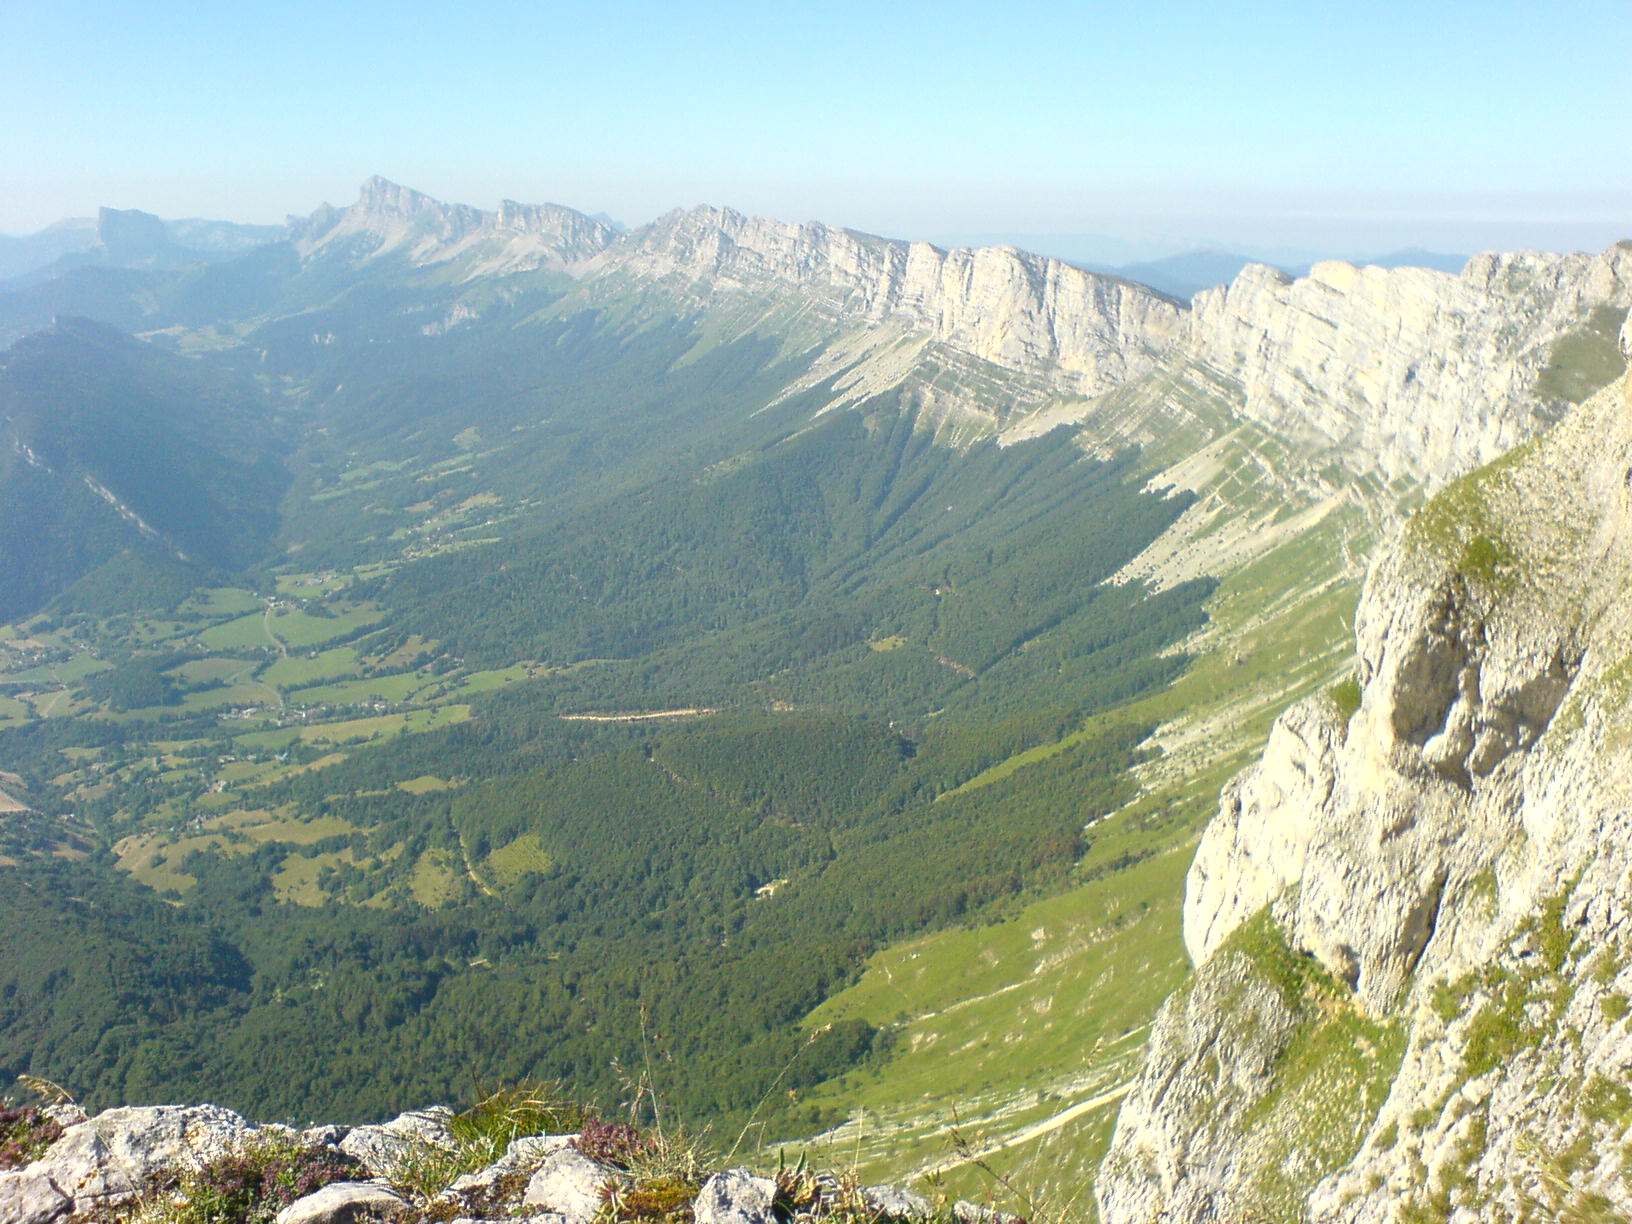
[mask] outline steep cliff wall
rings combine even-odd
[[[1120,437],[1126,423],[1104,394],[1147,383],[1143,401],[1183,400],[1186,379],[1229,387],[1235,416],[1272,431],[1307,454],[1309,468],[1358,468],[1408,489],[1433,487],[1494,457],[1556,419],[1566,396],[1545,384],[1549,368],[1574,358],[1559,343],[1615,325],[1632,299],[1632,244],[1594,255],[1490,254],[1475,257],[1461,274],[1323,263],[1296,281],[1262,264],[1247,267],[1232,285],[1197,295],[1193,308],[1147,287],[1009,247],[948,250],[810,222],[796,225],[710,206],[674,212],[627,234],[562,205],[504,203],[494,212],[444,202],[376,177],[347,209],[324,207],[289,227],[290,240],[305,260],[395,261],[437,269],[449,284],[476,285],[484,275],[564,271],[582,282],[561,308],[693,314],[718,335],[761,334],[820,354],[800,389],[833,380],[836,407],[905,386],[928,421],[952,421],[966,438],[1079,421]],[[479,293],[461,306],[455,322],[475,318],[493,302]]]
[[[1155,290],[1007,247],[944,251],[926,243],[894,241],[815,223],[793,224],[745,216],[730,209],[701,208],[671,214],[631,234],[607,250],[588,271],[613,271],[690,290],[701,299],[769,285],[804,288],[821,309],[854,325],[895,321],[957,351],[1014,371],[1050,370],[1077,394],[1096,394],[1152,367],[1157,355],[1178,339],[1187,308]]]
[[[1318,263],[1307,277],[1294,280],[1265,265],[1248,266],[1232,285],[1198,294],[1188,331],[1189,346],[1202,361],[1241,383],[1244,415],[1313,448],[1371,455],[1383,476],[1435,483],[1493,459],[1546,424],[1558,407],[1535,389],[1561,335],[1581,325],[1598,305],[1624,309],[1632,299],[1632,245],[1622,244],[1598,255],[1486,254],[1473,258],[1459,276],[1421,268],[1357,268],[1341,262]]]
[[[1547,434],[1445,489],[1415,517],[1372,569],[1357,621],[1358,683],[1306,700],[1279,720],[1261,762],[1228,787],[1189,874],[1184,933],[1198,972],[1158,1018],[1142,1076],[1126,1103],[1097,1189],[1106,1221],[1265,1219],[1354,1221],[1556,1219],[1571,1211],[1632,1210],[1632,1004],[1632,522],[1632,375],[1595,396]],[[1632,358],[1632,328],[1621,331],[1622,351]]]

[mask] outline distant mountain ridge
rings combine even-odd
[[[325,204],[304,220],[290,219],[287,236],[304,259],[343,252],[347,258],[366,260],[394,254],[421,265],[462,259],[467,276],[574,267],[603,249],[620,232],[613,226],[557,204],[528,205],[507,200],[491,213],[465,205],[444,203],[375,175],[364,183],[357,203],[343,210]]]
[[[36,279],[60,275],[82,266],[151,267],[179,267],[204,261],[232,258],[283,237],[283,227],[198,219],[166,220],[140,210],[102,207],[96,219],[67,219],[35,234],[23,237],[0,236],[0,282],[18,278]]]
[[[123,553],[205,567],[238,568],[250,561],[271,535],[275,503],[288,479],[275,456],[271,425],[252,388],[89,320],[69,319],[12,347],[0,359],[0,523],[0,558],[8,578],[0,598],[0,618],[27,613]]]

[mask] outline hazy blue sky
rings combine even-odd
[[[637,223],[673,206],[706,202],[911,236],[1090,233],[1294,245],[1598,245],[1632,232],[1632,0],[1480,0],[1067,3],[677,3],[667,0],[554,3],[167,3],[0,0],[0,232],[20,233],[106,205],[261,222],[349,200],[372,172],[447,198],[489,207],[503,197],[556,201]]]

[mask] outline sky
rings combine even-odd
[[[353,200],[363,179],[375,172],[443,199],[491,207],[503,198],[561,203],[637,225],[673,207],[711,202],[789,220],[817,219],[895,236],[933,239],[1115,237],[1131,259],[1187,246],[1461,250],[1523,246],[1595,249],[1632,234],[1632,1],[1428,0],[1082,3],[814,3],[645,0],[441,4],[289,0],[268,4],[0,0],[0,233],[21,234],[104,205],[262,223]]]

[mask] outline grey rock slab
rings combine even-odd
[[[525,1184],[551,1154],[570,1147],[575,1135],[527,1136],[513,1140],[502,1157],[485,1168],[461,1175],[432,1200],[434,1206],[449,1206],[463,1213],[486,1213],[490,1215],[508,1215],[509,1201],[518,1198],[516,1183]]]
[[[386,1123],[352,1128],[339,1143],[340,1150],[354,1158],[373,1176],[389,1176],[416,1150],[427,1146],[448,1149],[455,1146],[448,1126],[454,1111],[442,1105],[406,1112]]]
[[[62,1193],[72,1199],[79,1214],[106,1202],[127,1198],[141,1191],[160,1174],[199,1167],[237,1147],[255,1129],[239,1115],[216,1105],[117,1108],[70,1127],[29,1170],[49,1178]]]
[[[88,1120],[88,1115],[78,1105],[66,1103],[51,1103],[43,1106],[40,1111],[64,1128],[78,1124]]]
[[[72,1203],[46,1176],[28,1170],[0,1173],[0,1220],[7,1224],[46,1224],[66,1216],[72,1210]]]
[[[512,1141],[503,1156],[492,1164],[478,1171],[461,1175],[450,1186],[448,1190],[461,1193],[488,1189],[506,1175],[535,1172],[552,1153],[569,1148],[576,1136],[570,1135],[553,1136],[525,1136]]]
[[[563,1216],[567,1224],[586,1224],[594,1218],[606,1200],[605,1186],[626,1182],[627,1176],[590,1158],[572,1147],[564,1146],[547,1156],[529,1182],[523,1198],[523,1205]]]
[[[715,1174],[703,1186],[694,1204],[695,1224],[772,1224],[775,1219],[773,1208],[776,1186],[772,1179],[754,1176],[748,1170],[738,1168]]]
[[[274,1224],[359,1224],[363,1221],[376,1219],[407,1206],[406,1201],[386,1184],[378,1181],[333,1183],[290,1204],[277,1214]]]
[[[337,1125],[320,1125],[307,1128],[296,1133],[296,1137],[302,1145],[315,1147],[338,1148],[349,1132],[350,1128]]]
[[[959,1200],[952,1206],[952,1216],[961,1224],[1019,1224],[1020,1218],[985,1205],[966,1200]]]
[[[895,1185],[879,1185],[862,1188],[861,1194],[868,1210],[878,1216],[915,1218],[931,1216],[933,1208],[930,1199]]]

